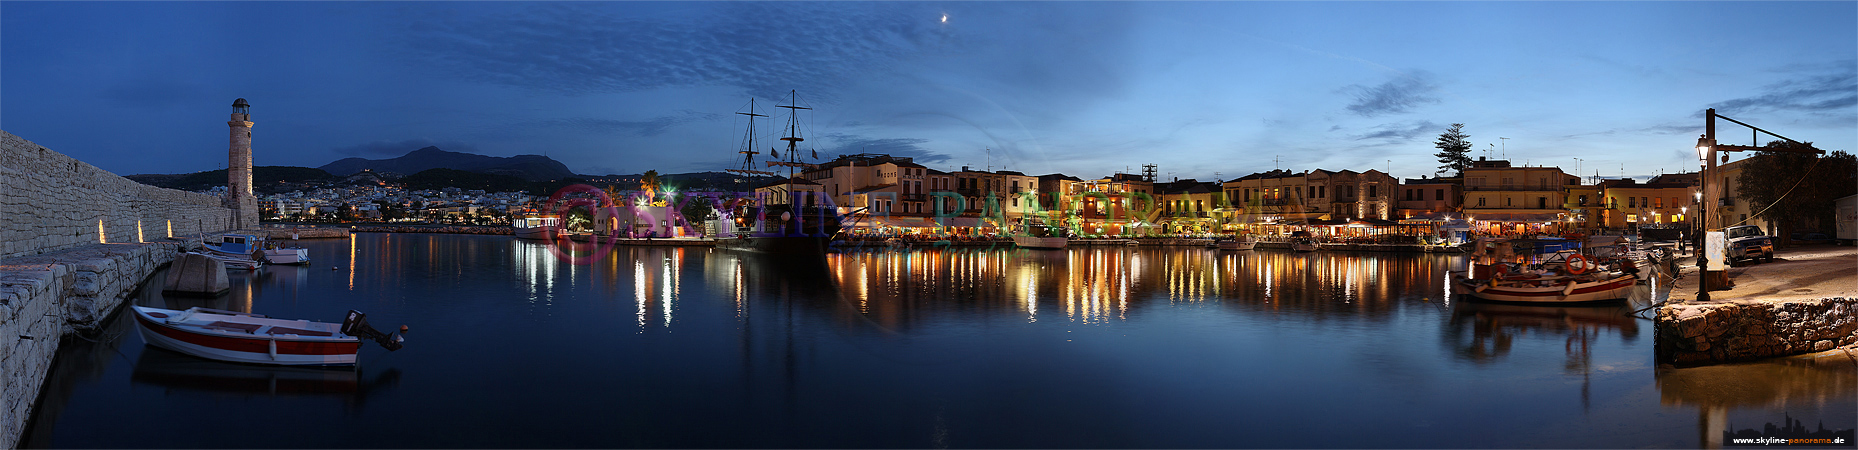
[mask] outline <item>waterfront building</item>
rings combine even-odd
[[[1776,229],[1775,223],[1759,215],[1761,208],[1737,194],[1741,184],[1739,179],[1742,172],[1750,161],[1766,156],[1757,154],[1752,156],[1722,164],[1712,171],[1711,183],[1720,183],[1721,188],[1712,187],[1711,190],[1720,194],[1719,198],[1709,205],[1710,214],[1717,214],[1723,227],[1735,225],[1758,225],[1764,230],[1771,232]]]
[[[1460,179],[1446,178],[1428,178],[1424,176],[1419,179],[1405,179],[1398,187],[1399,198],[1396,202],[1397,208],[1396,218],[1403,219],[1423,218],[1430,219],[1444,218],[1447,214],[1460,212],[1462,207],[1462,188]]]
[[[1566,174],[1559,167],[1512,167],[1509,160],[1491,160],[1481,157],[1464,170],[1465,212],[1473,227],[1473,232],[1496,235],[1559,234],[1566,227],[1567,212],[1563,207],[1567,193],[1566,186],[1578,184],[1578,177]]]
[[[1279,169],[1272,171],[1252,174],[1222,183],[1222,189],[1231,206],[1239,212],[1239,223],[1251,223],[1314,219],[1320,216],[1325,205],[1320,206],[1313,199],[1319,195],[1319,190],[1327,188],[1309,185],[1306,173],[1290,172]]]
[[[756,187],[754,192],[764,205],[787,205],[792,198],[798,198],[798,203],[804,206],[823,204],[822,198],[827,194],[819,183],[810,181],[800,176],[796,176],[790,179],[777,179]]]
[[[1356,219],[1367,219],[1386,220],[1393,218],[1394,208],[1393,191],[1399,184],[1394,178],[1381,171],[1371,169],[1364,172],[1345,170],[1334,172],[1318,169],[1306,174],[1307,185],[1317,187],[1316,196],[1312,196],[1318,212],[1326,213],[1326,220],[1345,221]]]
[[[1694,199],[1698,186],[1683,182],[1681,177],[1665,178],[1660,177],[1643,184],[1629,178],[1598,182],[1604,201],[1604,226],[1610,229],[1631,231],[1643,227],[1652,227],[1656,228],[1678,226],[1686,223],[1686,214],[1695,208]]]
[[[1215,212],[1224,202],[1224,194],[1219,183],[1198,181],[1193,179],[1188,179],[1159,184],[1154,187],[1159,192],[1160,220],[1165,230],[1170,233],[1208,233],[1219,231],[1217,227],[1224,215]]]
[[[1565,186],[1565,191],[1563,209],[1568,212],[1565,231],[1591,235],[1597,234],[1606,226],[1607,211],[1604,193],[1600,185],[1572,184]]]
[[[912,158],[869,153],[840,156],[831,161],[814,166],[802,173],[803,177],[822,186],[822,191],[828,194],[842,210],[863,209],[872,214],[898,214],[927,215],[925,182],[927,178],[927,168],[913,162]]]
[[[1152,217],[1138,217],[1137,212],[1155,211],[1154,184],[1152,180],[1140,175],[1117,173],[1105,178],[1079,181],[1072,186],[1079,192],[1070,198],[1079,205],[1077,215],[1080,231],[1088,235],[1115,236],[1125,236],[1136,235],[1153,226]]]

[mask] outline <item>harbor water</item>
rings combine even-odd
[[[1625,305],[1554,307],[1468,303],[1446,296],[1449,272],[1464,269],[1463,255],[1100,247],[1038,251],[1006,248],[848,249],[821,262],[802,262],[709,248],[623,247],[564,259],[545,244],[502,236],[360,233],[343,240],[304,241],[314,264],[234,275],[232,293],[213,299],[169,298],[145,288],[132,303],[179,309],[202,306],[337,323],[349,309],[363,311],[378,329],[409,327],[405,348],[392,353],[369,343],[354,370],[279,368],[218,363],[148,347],[120,311],[97,337],[66,339],[21,446],[39,448],[239,447],[244,448],[873,447],[1571,448],[1700,447],[1722,432],[1796,420],[1842,429],[1858,422],[1858,379],[1851,366],[1783,361],[1684,369],[1655,367],[1651,321],[1630,315],[1655,300],[1657,284],[1642,286]]]

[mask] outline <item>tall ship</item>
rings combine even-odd
[[[779,148],[769,148],[771,160],[765,162],[767,168],[783,167],[787,170],[784,178],[755,188],[755,198],[736,202],[730,212],[732,232],[718,238],[715,243],[719,248],[797,257],[822,258],[828,252],[830,243],[840,229],[842,217],[822,197],[823,193],[817,184],[794,176],[797,169],[806,169],[812,165],[802,162],[800,143],[804,141],[798,119],[799,111],[812,109],[798,104],[797,92],[790,92],[789,104],[776,106],[789,110],[787,124],[781,140],[786,142],[785,156]],[[759,148],[755,143],[755,120],[769,115],[756,113],[755,100],[751,98],[747,112],[737,112],[749,118],[742,146],[737,153],[743,154],[741,167],[725,170],[752,179],[763,177],[780,177],[779,173],[757,167],[755,161]],[[817,158],[817,150],[810,150],[812,158]]]

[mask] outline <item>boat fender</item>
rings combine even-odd
[[[1482,293],[1491,286],[1488,284],[1479,284],[1474,290],[1474,292]]]
[[[1566,285],[1566,287],[1561,291],[1561,295],[1564,297],[1571,295],[1575,289],[1577,283],[1571,282]]]

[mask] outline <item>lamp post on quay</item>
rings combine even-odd
[[[1705,134],[1700,137],[1696,147],[1704,168],[1699,187],[1701,200],[1698,204],[1704,228],[1700,234],[1698,260],[1699,276],[1699,291],[1696,301],[1708,301],[1710,288],[1714,285],[1726,287],[1731,285],[1724,270],[1708,270],[1708,235],[1712,232],[1721,233],[1721,211],[1714,215],[1708,214],[1707,202],[1719,202],[1726,193],[1711,191],[1726,188],[1709,183],[1717,165],[1716,152],[1749,151],[1800,153],[1823,155],[1823,151],[1813,147],[1725,116],[1718,115],[1712,107],[1706,110],[1706,123]],[[1760,132],[1786,141],[1789,145],[1773,147],[1761,147],[1757,141],[1750,146],[1720,145],[1715,140],[1715,121],[1718,117],[1752,129],[1751,137],[1758,139]],[[1727,255],[1719,255],[1727,264]]]

